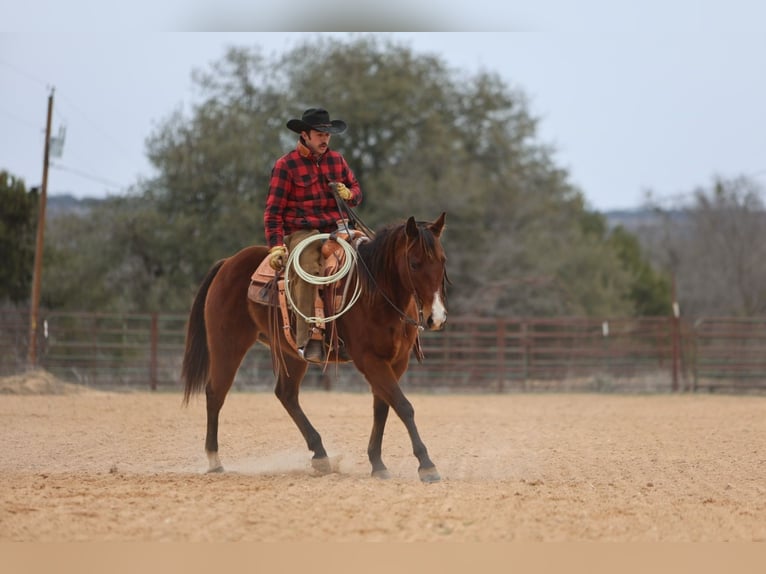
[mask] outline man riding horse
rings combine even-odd
[[[333,183],[337,193],[350,207],[361,204],[362,194],[358,181],[342,155],[329,147],[331,136],[345,131],[347,126],[343,120],[331,120],[327,110],[320,108],[308,108],[300,118],[287,121],[286,127],[300,136],[296,148],[278,159],[272,170],[264,215],[265,233],[271,267],[279,272],[284,268],[289,254],[302,240],[312,235],[332,232],[343,217],[329,186]],[[323,333],[298,316],[296,320],[296,341],[301,355],[306,361],[321,362],[324,358]],[[292,280],[292,298],[300,314],[307,317],[313,315],[318,287],[296,276]],[[309,274],[319,276],[321,272],[321,243],[316,241],[307,245],[300,255],[298,263]]]

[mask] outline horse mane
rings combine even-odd
[[[389,296],[394,293],[399,282],[399,278],[396,272],[398,258],[402,256],[401,250],[406,248],[408,238],[406,230],[406,223],[394,223],[379,229],[371,240],[360,245],[359,252],[364,268],[360,274],[361,278],[363,291],[367,297],[373,296],[376,291],[382,291]],[[424,221],[419,221],[416,226],[418,231],[418,236],[415,241],[429,258],[435,257],[436,251],[437,239],[428,227],[429,223]]]

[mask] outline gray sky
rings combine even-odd
[[[408,43],[417,52],[435,54],[457,69],[494,71],[528,96],[531,114],[540,119],[539,141],[555,147],[555,163],[569,171],[570,181],[582,191],[590,208],[601,210],[641,206],[646,189],[668,200],[711,182],[712,177],[747,175],[766,185],[766,33],[766,3],[756,0],[645,2],[622,2],[543,0],[521,10],[511,1],[503,9],[483,0],[472,2],[469,9],[431,20],[424,8],[406,20],[394,0],[371,26],[369,16],[351,15],[339,28],[375,30],[381,24],[391,28],[476,29],[472,32],[404,32],[380,33]],[[173,0],[158,8],[147,0],[134,0],[135,10],[119,12],[100,3],[33,0],[21,6],[7,6],[0,27],[0,168],[23,178],[29,188],[41,182],[45,119],[50,85],[55,87],[53,133],[66,126],[66,141],[62,158],[53,160],[48,193],[92,197],[120,194],[143,177],[154,175],[144,156],[144,139],[176,108],[188,109],[195,96],[190,72],[221,58],[228,45],[260,45],[267,51],[281,52],[317,32],[238,32],[245,28],[330,26],[333,22],[256,18],[245,4],[229,3],[214,13],[198,2],[178,17],[181,0]],[[99,21],[109,18],[108,32],[96,32]],[[195,32],[208,26],[224,31],[216,33]],[[139,17],[152,6],[151,21]],[[303,110],[287,110],[285,119]],[[341,6],[334,0],[323,7]]]

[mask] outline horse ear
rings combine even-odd
[[[413,239],[418,238],[419,234],[418,228],[414,216],[410,216],[406,223],[406,232],[409,237]]]
[[[446,212],[443,212],[440,216],[435,222],[430,225],[430,228],[433,234],[437,237],[439,237],[444,227],[445,222],[446,218]]]

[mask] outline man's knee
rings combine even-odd
[[[305,244],[301,249],[301,253],[298,260],[299,265],[306,273],[317,276],[321,275],[321,241],[316,240]],[[291,252],[305,239],[319,233],[316,229],[309,231],[298,231],[286,237],[285,242],[288,248]]]

